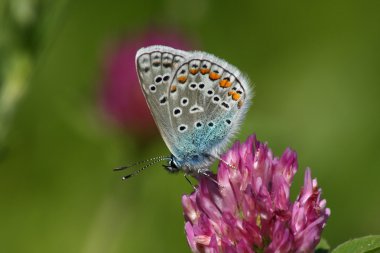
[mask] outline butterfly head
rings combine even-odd
[[[171,155],[170,160],[169,160],[167,165],[163,165],[164,168],[171,173],[175,173],[180,171],[181,167],[178,161],[174,155]]]
[[[180,158],[175,156],[172,154],[168,160],[167,164],[162,166],[169,172],[172,173],[176,173],[180,171],[184,171],[183,172],[188,175],[197,176],[199,171],[208,171],[210,166],[215,161],[214,157],[209,154],[192,154],[186,155]]]

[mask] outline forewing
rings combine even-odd
[[[154,119],[165,142],[170,150],[171,149],[173,137],[173,131],[171,127],[168,105],[168,95],[169,83],[177,67],[187,59],[190,54],[184,51],[162,46],[151,46],[149,47],[140,49],[136,55],[136,66],[139,79],[142,90]]]

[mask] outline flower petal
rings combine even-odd
[[[208,177],[201,177],[197,191],[188,196],[182,197],[182,202],[186,223],[185,228],[190,247],[195,252],[264,252],[268,253],[289,252],[311,252],[319,242],[321,233],[330,214],[330,209],[326,208],[326,200],[321,199],[321,189],[317,186],[317,181],[312,179],[310,169],[306,169],[304,185],[295,202],[291,203],[289,198],[292,181],[298,167],[296,153],[290,149],[286,149],[281,158],[273,157],[272,153],[267,144],[257,141],[253,134],[243,143],[236,142],[230,150],[224,155],[218,169],[218,175],[212,175],[218,182],[214,182]]]

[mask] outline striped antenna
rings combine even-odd
[[[148,162],[154,161],[160,159],[162,159],[159,161],[162,161],[163,158],[169,158],[166,156],[160,156],[156,157],[140,161],[136,162],[132,164],[131,165],[118,167],[113,169],[115,171],[119,171],[127,169],[135,166],[138,165]]]
[[[124,180],[128,179],[138,174],[147,168],[161,161],[165,160],[169,160],[172,158],[168,157],[162,156],[164,157],[158,158],[152,162],[139,169],[135,171],[130,174],[123,177],[121,178]]]

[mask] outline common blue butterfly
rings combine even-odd
[[[136,68],[142,90],[154,119],[165,142],[171,153],[169,157],[156,157],[143,162],[151,161],[151,163],[132,174],[128,175],[124,179],[134,175],[150,165],[163,160],[168,160],[168,164],[163,166],[170,172],[177,172],[182,170],[186,174],[197,176],[208,171],[210,166],[226,147],[230,138],[236,133],[248,109],[252,93],[248,79],[235,67],[223,60],[213,55],[198,51],[188,52],[164,46],[157,45],[139,49],[136,55]],[[124,169],[128,167],[120,167]]]

